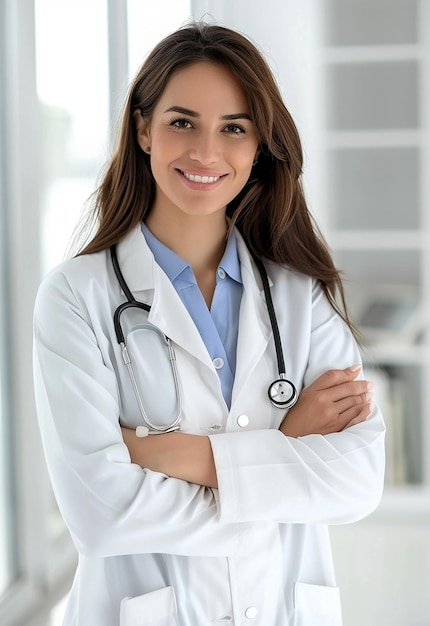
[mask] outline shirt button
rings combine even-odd
[[[217,274],[220,279],[224,279],[226,276],[226,274],[224,270],[220,267],[217,270]]]
[[[221,358],[218,357],[213,359],[213,364],[216,370],[220,369],[224,366],[224,362],[222,358]]]
[[[249,422],[250,421],[248,416],[243,414],[237,418],[237,422],[239,426],[243,428],[244,427],[248,426]]]
[[[253,606],[249,607],[245,610],[245,617],[249,619],[252,619],[256,617],[258,612],[257,608]]]

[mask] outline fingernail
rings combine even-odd
[[[354,365],[348,368],[352,371],[359,371],[361,368],[362,367],[361,364],[358,364]]]
[[[373,382],[369,381],[368,381],[366,386],[367,390],[369,390],[373,389],[375,385],[374,384]]]

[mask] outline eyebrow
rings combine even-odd
[[[196,118],[200,118],[201,116],[200,114],[192,110],[176,105],[171,107],[164,111],[164,113],[172,112],[176,112],[187,116]],[[228,114],[220,116],[220,120],[229,120],[246,119],[252,121],[251,116],[247,113],[236,113],[234,114]]]

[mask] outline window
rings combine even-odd
[[[94,0],[90,2],[71,0],[36,0],[36,54],[37,90],[41,112],[43,183],[41,199],[41,231],[42,273],[62,261],[76,222],[87,199],[95,189],[97,174],[106,156],[109,112],[107,38],[107,8],[105,0]]]

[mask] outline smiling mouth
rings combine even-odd
[[[188,173],[181,170],[179,170],[182,175],[188,180],[192,182],[207,184],[215,183],[225,175],[213,176],[208,176],[206,175],[202,176]]]

